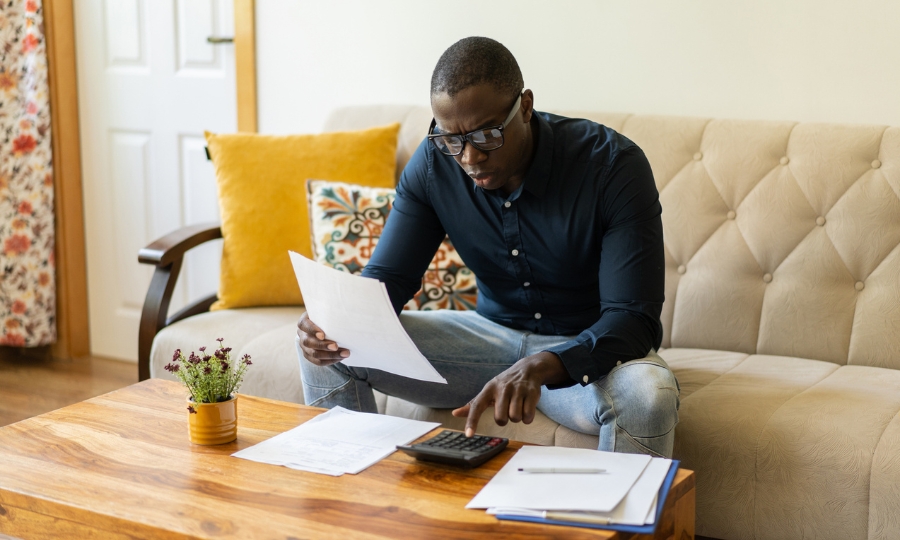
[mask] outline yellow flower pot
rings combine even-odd
[[[190,441],[199,445],[214,445],[232,442],[237,439],[237,397],[235,396],[226,401],[215,403],[195,403],[188,397],[188,406],[194,409],[195,413],[188,412]]]

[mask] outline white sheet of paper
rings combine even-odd
[[[618,505],[609,512],[567,512],[575,516],[585,516],[606,519],[611,523],[622,525],[652,525],[656,520],[656,505],[660,488],[672,464],[672,459],[652,458],[644,471]],[[494,514],[535,517],[545,519],[554,517],[548,516],[546,510],[533,510],[526,508],[516,508],[494,507],[487,510],[487,514]],[[566,518],[560,518],[563,522]]]
[[[656,508],[658,501],[658,495],[654,497],[654,498],[650,508],[649,507],[648,514],[645,519],[645,524],[654,524],[656,517]]]
[[[655,509],[659,491],[671,466],[671,459],[652,458],[646,468],[623,500],[608,516],[613,523],[633,525],[652,524],[655,520]]]
[[[671,460],[653,457],[630,490],[619,504],[611,512],[567,512],[574,516],[595,517],[599,519],[607,519],[611,524],[634,525],[654,524],[656,515],[656,507],[659,490],[671,466]],[[547,510],[540,510],[524,508],[493,507],[487,510],[488,514],[515,515],[553,519],[555,516],[548,516]]]
[[[445,380],[423,356],[403,328],[391,304],[384,284],[374,279],[357,276],[322,265],[294,252],[290,252],[290,257],[309,317],[320,328],[325,332],[326,336],[351,352],[350,357],[342,361],[346,366],[372,368],[415,379],[446,384]]]
[[[395,451],[397,445],[405,444],[432,430],[441,424],[370,413],[361,413],[336,407],[295,428],[255,445],[236,452],[232,456],[259,462],[336,476],[345,473],[356,474]]]
[[[481,491],[467,504],[465,508],[483,508],[498,507],[548,510],[608,512],[614,509],[630,490],[651,460],[650,456],[644,455],[603,452],[595,450],[558,447],[527,446],[520,449]],[[599,468],[608,471],[602,474],[531,474],[519,472],[517,468],[540,467]]]

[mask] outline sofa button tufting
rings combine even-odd
[[[686,267],[683,265],[679,265],[677,268],[677,272],[680,274],[685,274],[686,270]]]
[[[582,380],[583,380],[584,383],[587,384],[589,380],[589,376],[588,375],[584,375]]]
[[[861,291],[864,289],[865,285],[862,281],[859,281],[855,283],[855,288],[857,291]]]
[[[780,158],[780,164],[783,165],[787,165],[790,161],[790,159],[788,157],[784,156]]]
[[[765,283],[769,283],[771,282],[773,278],[772,274],[768,273],[765,273],[762,278]]]
[[[880,160],[876,159],[871,163],[871,167],[875,169],[876,169],[880,168],[882,164]]]
[[[736,217],[736,212],[732,210],[727,212],[727,219],[732,220],[734,220]]]
[[[701,152],[698,152],[694,154],[693,158],[695,161],[699,161],[702,159],[703,155]]]
[[[816,224],[819,226],[824,226],[826,222],[826,220],[824,217],[820,216],[816,218]]]

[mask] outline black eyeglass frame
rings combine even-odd
[[[489,152],[501,148],[505,142],[503,131],[509,124],[515,116],[520,107],[522,97],[524,93],[524,88],[519,94],[509,114],[502,124],[474,130],[463,135],[442,133],[438,134],[432,133],[436,125],[436,121],[433,117],[427,137],[438,150],[445,155],[454,156],[462,154],[465,149],[466,142],[483,152]],[[499,130],[501,140],[500,145],[486,150],[473,141],[470,137],[477,133],[493,130],[495,129]],[[461,139],[461,147],[459,152],[453,153],[449,153],[440,148],[435,140],[440,137],[455,137]]]

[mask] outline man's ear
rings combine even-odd
[[[521,103],[522,108],[523,112],[523,123],[529,123],[531,119],[533,111],[533,102],[534,98],[533,93],[530,89],[526,89],[523,93]]]

